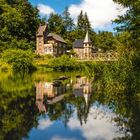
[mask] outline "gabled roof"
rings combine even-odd
[[[37,31],[36,35],[38,36],[42,36],[45,31],[47,27],[47,25],[40,25]]]
[[[73,43],[73,48],[83,48],[83,46],[84,40],[82,39],[78,39],[74,41],[76,42]]]
[[[91,42],[88,31],[87,32],[85,38],[84,43],[91,43]]]
[[[49,33],[47,37],[51,37],[60,42],[66,43],[66,41],[60,36],[54,33]]]

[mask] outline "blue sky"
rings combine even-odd
[[[29,0],[33,5],[37,5],[41,3],[41,4],[48,5],[54,9],[57,11],[55,12],[61,13],[62,13],[62,12],[66,6],[70,6],[72,4],[76,4],[80,3],[81,0]]]
[[[46,16],[44,17],[49,17],[49,14],[52,12],[61,14],[64,10],[64,9],[67,5],[69,8],[69,12],[70,12],[72,19],[73,17],[75,24],[77,20],[77,14],[78,16],[81,10],[82,10],[88,14],[92,27],[95,31],[101,30],[105,30],[114,32],[113,29],[116,25],[111,23],[113,22],[112,21],[117,18],[118,15],[121,15],[125,13],[126,9],[125,9],[119,5],[113,2],[113,0],[28,0],[30,1],[32,5],[37,6],[40,12],[41,17]]]

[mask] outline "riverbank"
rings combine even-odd
[[[0,71],[5,71],[3,72],[9,71],[13,71],[17,73],[21,72],[26,73],[30,73],[37,70],[38,71],[46,72],[57,71],[63,71],[61,72],[68,71],[85,71],[90,74],[93,74],[95,66],[100,64],[100,62],[88,61],[79,61],[75,58],[71,58],[67,55],[63,55],[60,57],[53,57],[48,55],[44,56],[40,56],[35,54],[30,51],[16,50],[8,50],[1,54],[0,63]]]

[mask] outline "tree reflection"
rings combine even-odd
[[[89,111],[89,109],[91,105],[89,98],[92,92],[91,81],[86,77],[78,77],[75,79],[71,79],[70,78],[69,83],[66,84],[65,82],[63,83],[59,81],[56,86],[56,81],[54,85],[54,81],[50,82],[45,81],[41,81],[37,83],[36,84],[36,104],[38,108],[39,112],[47,112],[50,119],[50,120],[55,121],[53,120],[61,119],[64,123],[65,127],[66,126],[74,111],[74,108],[76,108],[77,112],[77,116],[79,120],[81,125],[82,125],[84,121],[86,123]],[[71,92],[71,88],[72,86],[72,90]],[[67,92],[70,91],[70,93]],[[64,96],[67,95],[69,96]],[[63,97],[65,98],[60,98]]]
[[[20,77],[19,75],[15,77],[10,77],[10,78],[4,81],[0,81],[0,88],[1,92],[0,97],[0,139],[5,140],[21,140],[23,136],[24,137],[28,137],[28,133],[33,126],[37,126],[37,118],[38,114],[36,109],[34,106],[35,102],[35,98],[34,94],[35,90],[33,86],[32,88],[32,83],[30,86],[29,83],[29,77]],[[21,88],[23,83],[25,84],[24,88]],[[28,86],[26,86],[26,81],[28,84]],[[10,89],[11,87],[11,91],[10,93]],[[2,85],[6,84],[5,85],[5,86]],[[12,82],[15,81],[14,83]]]
[[[2,125],[1,129],[0,133],[1,132],[0,136],[4,139],[19,140],[23,137],[27,137],[27,135],[29,131],[36,123],[37,126],[37,117],[36,119],[37,112],[32,108],[34,104],[33,104],[32,100],[32,96],[30,96],[26,98],[20,98],[11,102],[7,108],[7,111],[2,113],[4,114],[2,115],[1,116],[1,121]],[[26,109],[29,108],[28,110]]]
[[[134,83],[134,84],[130,82],[129,85],[125,86],[125,81],[121,80],[122,76],[121,78],[117,77],[115,77],[115,74],[110,72],[108,71],[110,70],[104,70],[104,71],[99,79],[94,82],[94,85],[93,85],[96,91],[93,98],[91,99],[96,100],[100,103],[109,106],[109,108],[111,108],[116,115],[117,116],[113,118],[112,121],[115,122],[117,127],[118,127],[121,133],[122,131],[125,135],[125,137],[120,138],[120,137],[113,139],[116,140],[131,140],[129,139],[135,140],[139,140],[140,136],[140,103],[135,97],[139,87],[138,86],[137,87],[138,83]],[[134,80],[137,81],[139,80]]]
[[[62,122],[66,128],[70,120],[73,116],[75,114],[81,125],[86,124],[90,115],[95,119],[101,119],[105,118],[118,128],[124,135],[123,137],[117,137],[113,140],[139,140],[140,136],[140,102],[133,96],[128,96],[126,90],[122,90],[121,85],[117,83],[111,78],[107,82],[103,77],[93,82],[92,84],[92,80],[84,76],[75,76],[65,80],[59,80],[51,78],[52,80],[43,79],[37,80],[30,75],[22,76],[16,75],[14,76],[10,75],[1,79],[0,80],[0,139],[11,140],[19,140],[24,137],[28,137],[28,134],[31,129],[38,126],[38,120],[41,115],[47,115],[52,122],[58,120]],[[106,108],[112,111],[109,114],[107,109]],[[100,106],[104,106],[105,108],[100,109]],[[92,91],[94,87],[94,92]],[[37,74],[36,77],[38,79]],[[136,90],[138,89],[132,88]]]

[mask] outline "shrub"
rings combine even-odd
[[[78,64],[74,58],[69,58],[69,56],[65,55],[62,56],[57,58],[54,58],[50,59],[49,63],[48,61],[48,65],[49,67],[54,69],[55,70],[59,70],[63,71],[72,70],[79,69],[79,68]]]
[[[33,59],[33,57],[34,57],[32,52],[27,50],[27,51],[20,50],[18,49],[19,50],[9,49],[11,50],[7,50],[3,52],[2,57],[2,58],[6,63],[11,64],[14,71],[25,72],[30,72],[35,69],[35,68],[32,63]]]
[[[11,70],[11,67],[8,63],[2,62],[1,58],[0,60],[0,70],[3,72],[8,72],[6,71]]]
[[[49,54],[45,54],[47,55],[44,55],[44,59],[49,59],[53,58],[53,56]]]

